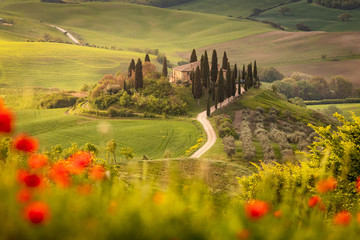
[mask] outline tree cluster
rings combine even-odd
[[[289,78],[285,78],[282,80],[273,82],[273,88],[278,92],[284,94],[288,98],[293,98],[298,97],[304,100],[311,100],[334,99],[343,99],[351,97],[355,94],[352,83],[348,80],[341,76],[336,76],[331,78],[330,83],[323,77],[319,76],[311,76],[306,74],[300,73],[293,73]]]
[[[325,7],[331,8],[335,8],[339,9],[348,10],[358,8],[360,5],[360,0],[315,0],[315,4],[316,3]]]
[[[207,104],[207,114],[210,115],[210,102],[214,103],[216,109],[219,103],[221,104],[227,98],[234,97],[236,94],[241,95],[241,90],[242,86],[246,91],[252,87],[260,88],[260,80],[258,75],[256,61],[254,63],[254,68],[251,62],[245,71],[245,64],[242,71],[239,71],[236,63],[232,68],[225,51],[220,65],[218,62],[218,58],[216,50],[214,48],[211,59],[211,64],[209,61],[207,51],[201,56],[200,65],[190,75],[190,79],[192,83],[192,92],[195,99],[200,99],[204,92]],[[190,58],[190,62],[196,62],[198,59],[194,48]]]
[[[147,54],[143,63],[139,58],[136,63],[134,59],[131,60],[127,73],[119,74],[116,76],[109,74],[104,76],[94,88],[90,91],[90,104],[96,109],[104,111],[108,111],[108,115],[113,116],[123,116],[133,113],[127,110],[138,111],[147,113],[166,114],[181,115],[186,113],[188,106],[183,100],[176,96],[172,87],[167,78],[167,62],[165,57],[162,73],[158,72],[154,64],[151,63],[149,55]]]

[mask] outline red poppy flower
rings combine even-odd
[[[17,194],[17,200],[18,202],[23,203],[27,202],[31,199],[32,195],[31,191],[30,190],[26,188],[22,188]]]
[[[65,163],[60,162],[53,165],[49,172],[50,178],[57,184],[63,187],[67,187],[70,185],[71,181],[70,175],[67,169],[64,164]]]
[[[89,173],[89,177],[94,180],[100,180],[104,179],[105,175],[105,169],[104,167],[100,165],[97,165],[95,166],[91,169]]]
[[[360,175],[357,179],[356,184],[356,188],[359,193],[360,193]]]
[[[335,215],[333,219],[334,223],[334,224],[339,225],[343,225],[345,226],[350,224],[351,220],[351,214],[347,211],[342,211]]]
[[[26,186],[28,187],[32,187],[34,188],[40,186],[41,182],[41,178],[38,175],[34,174],[30,174],[26,176],[25,176],[23,180]]]
[[[360,213],[357,213],[356,218],[359,225],[360,223]]]
[[[28,136],[24,134],[21,134],[16,137],[14,141],[14,146],[17,150],[26,152],[30,153],[31,152],[35,152],[38,148],[38,142],[35,138]]]
[[[158,192],[155,193],[153,197],[153,202],[158,205],[162,205],[160,204],[164,203],[165,199],[165,196],[163,192],[158,191]]]
[[[49,218],[49,210],[48,205],[42,202],[33,202],[26,207],[24,212],[25,214],[25,218],[29,221],[34,224],[40,224],[46,222]]]
[[[308,206],[311,208],[315,207],[318,203],[321,203],[321,198],[318,196],[314,196],[310,198],[308,202]]]
[[[10,133],[12,131],[13,127],[14,116],[13,113],[6,109],[0,106],[0,133],[2,132],[6,133]]]
[[[35,154],[37,155],[32,155],[28,160],[29,167],[33,169],[39,169],[45,167],[47,165],[48,159],[45,155],[41,154]]]
[[[243,229],[239,231],[236,235],[237,239],[244,240],[249,239],[250,235],[250,231],[246,229]]]
[[[89,184],[81,184],[83,185],[79,185],[77,188],[77,192],[82,195],[87,195],[91,194],[92,190],[92,186]]]
[[[248,217],[249,218],[253,220],[257,220],[263,217],[269,210],[269,206],[266,202],[259,200],[252,200],[245,205],[245,212]]]
[[[71,171],[75,174],[81,174],[84,170],[91,162],[91,158],[92,158],[90,153],[82,151],[81,151],[71,155],[73,156],[69,159],[71,162]]]
[[[28,171],[23,169],[19,169],[17,172],[17,181],[20,183],[24,183],[24,181],[25,177],[29,175],[29,172]]]
[[[276,210],[278,211],[275,211],[273,215],[277,218],[281,218],[283,214],[281,210]]]
[[[317,188],[318,192],[323,193],[325,193],[329,191],[335,190],[336,186],[337,186],[337,182],[335,178],[332,177],[327,179],[319,181],[317,184]]]

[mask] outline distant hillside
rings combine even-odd
[[[281,3],[289,2],[286,0],[262,0],[258,1],[248,0],[195,0],[188,3],[180,4],[170,8],[192,11],[222,15],[228,16],[230,15],[236,17],[247,17],[252,14],[255,8],[262,9],[266,9]]]

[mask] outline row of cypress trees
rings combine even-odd
[[[206,50],[201,57],[200,66],[197,66],[196,70],[192,71],[190,75],[190,79],[192,83],[192,91],[194,98],[199,100],[202,96],[205,89],[205,97],[207,104],[207,115],[210,116],[210,98],[217,108],[218,103],[220,103],[220,108],[222,102],[227,98],[234,97],[237,89],[238,95],[241,95],[241,87],[246,91],[253,87],[257,88],[260,87],[260,82],[257,73],[257,64],[254,60],[254,65],[249,63],[246,70],[244,64],[242,71],[239,71],[236,63],[232,69],[225,50],[223,55],[222,66],[219,71],[217,53],[214,48],[212,55],[211,68],[209,69],[208,55]],[[190,62],[197,62],[197,55],[194,48],[190,58]],[[226,71],[225,78],[224,77],[224,71]],[[237,84],[239,88],[235,88]],[[209,96],[212,92],[212,97]]]

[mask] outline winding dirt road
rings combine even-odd
[[[80,41],[77,39],[70,33],[64,29],[50,24],[50,26],[55,28],[62,32],[70,39],[75,43],[78,44],[80,44]]]
[[[210,122],[208,121],[206,111],[205,111],[198,114],[197,119],[202,125],[206,133],[207,137],[207,142],[200,148],[194,153],[189,157],[193,158],[199,158],[214,145],[217,139],[216,133]],[[232,98],[225,99],[223,103],[222,102],[222,106],[225,106],[235,99],[236,98],[230,97]],[[215,106],[212,106],[210,110],[212,114],[215,110]],[[242,93],[244,92],[243,88],[242,90],[241,89]],[[236,92],[236,96],[239,96]]]

